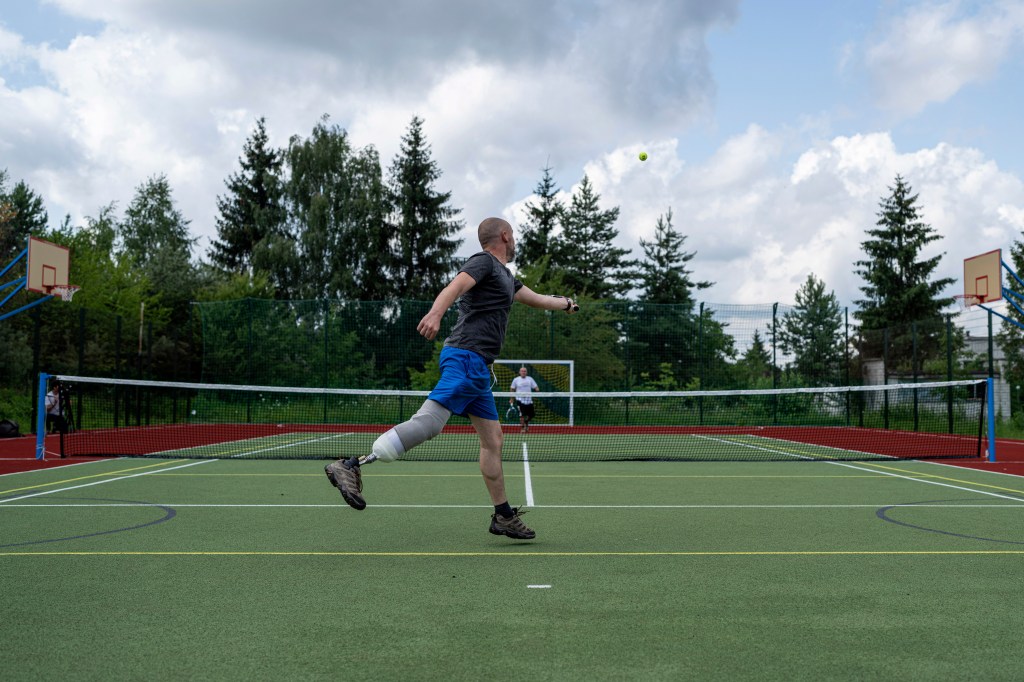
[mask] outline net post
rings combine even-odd
[[[996,462],[995,425],[994,394],[994,378],[990,375],[986,381],[986,388],[988,407],[988,462]]]
[[[36,425],[36,460],[43,460],[45,455],[45,425],[46,419],[45,398],[47,391],[47,386],[50,375],[44,372],[40,372],[38,386]]]
[[[574,400],[575,388],[574,365],[574,360],[569,360],[569,384],[570,388],[569,409],[569,427],[574,426]]]

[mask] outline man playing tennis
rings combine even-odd
[[[506,265],[515,258],[515,240],[512,226],[504,220],[491,217],[480,223],[477,234],[483,251],[470,257],[453,280],[439,293],[430,310],[418,324],[417,331],[428,340],[433,340],[439,331],[443,315],[458,300],[458,319],[440,354],[440,380],[421,407],[409,420],[390,429],[373,443],[371,455],[334,461],[325,467],[326,474],[348,504],[359,511],[367,506],[362,494],[361,466],[377,460],[393,461],[410,449],[440,434],[452,413],[469,418],[480,439],[480,468],[494,508],[489,529],[490,533],[517,539],[533,539],[536,533],[522,522],[520,508],[510,507],[505,490],[501,455],[503,436],[491,388],[491,363],[499,354],[504,341],[511,306],[514,300],[536,308],[574,312],[579,309],[571,299],[538,295],[512,276]]]
[[[511,385],[511,390],[516,393],[515,397],[510,399],[510,403],[516,405],[520,416],[521,433],[527,433],[529,428],[529,422],[536,415],[530,391],[539,391],[539,387],[534,379],[528,375],[527,367],[520,367],[518,376],[513,379]]]

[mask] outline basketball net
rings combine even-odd
[[[973,295],[955,295],[954,297],[961,311],[970,311],[974,306],[983,302],[980,297]]]
[[[58,285],[50,288],[51,294],[58,296],[65,302],[70,302],[75,294],[80,288],[80,287],[73,285]]]

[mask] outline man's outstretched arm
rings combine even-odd
[[[515,296],[516,301],[535,308],[550,310],[563,310],[570,314],[578,311],[578,307],[573,299],[557,296],[548,296],[539,294],[533,291],[525,285],[518,290]]]

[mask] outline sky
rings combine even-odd
[[[847,307],[862,297],[855,262],[898,173],[918,195],[922,218],[941,235],[921,256],[943,255],[934,277],[955,277],[949,296],[962,290],[963,258],[1024,240],[1024,137],[1019,128],[1024,57],[1024,0],[959,1],[839,0],[391,0],[381,3],[325,0],[7,0],[0,11],[0,167],[41,194],[54,227],[67,215],[77,225],[113,201],[123,210],[146,179],[164,173],[204,255],[215,232],[216,204],[258,117],[265,117],[272,145],[283,147],[293,135],[307,137],[324,114],[347,131],[356,147],[374,145],[389,166],[414,115],[419,117],[442,175],[436,189],[449,192],[466,225],[461,256],[476,252],[475,225],[492,214],[518,221],[547,165],[566,199],[586,174],[606,207],[620,207],[618,243],[641,257],[640,239],[651,240],[658,217],[671,210],[696,280],[714,282],[700,300],[721,304],[790,303],[812,273]]]

